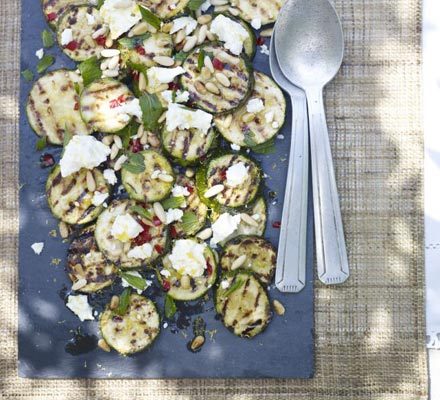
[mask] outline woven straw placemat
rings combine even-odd
[[[17,378],[17,295],[18,165],[18,113],[20,2],[16,0],[2,0],[0,8],[1,39],[0,44],[0,140],[1,158],[0,183],[0,398],[11,399],[171,399],[265,399],[294,398],[320,400],[351,399],[425,399],[427,395],[427,370],[425,349],[424,310],[422,166],[423,160],[423,139],[420,120],[420,64],[421,0],[336,0],[335,4],[343,22],[346,42],[346,54],[344,64],[337,78],[327,89],[326,104],[352,273],[350,280],[342,286],[328,288],[316,283],[316,377],[311,380],[122,380],[108,381],[78,380],[30,380]]]

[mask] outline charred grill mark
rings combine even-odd
[[[76,178],[73,177],[67,184],[67,182],[63,182],[66,183],[66,186],[62,189],[61,194],[63,196],[67,195],[72,189],[76,184],[77,181]]]

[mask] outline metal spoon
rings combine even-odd
[[[286,185],[278,250],[276,273],[275,279],[276,287],[283,292],[298,292],[305,286],[306,264],[307,212],[308,190],[308,166],[309,160],[307,110],[307,106],[305,94],[302,90],[293,85],[283,74],[276,58],[274,44],[274,35],[270,43],[270,67],[273,78],[291,97],[292,111],[292,130],[289,162]]]
[[[308,108],[312,169],[314,212],[318,276],[321,281],[327,284],[342,283],[349,277],[349,270],[341,215],[325,116],[322,92],[325,85],[335,76],[342,62],[344,48],[342,27],[335,10],[328,0],[288,0],[280,12],[275,28],[275,48],[280,67],[286,77],[295,85],[301,88],[306,92]]]

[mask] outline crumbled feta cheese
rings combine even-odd
[[[175,184],[172,190],[172,194],[174,197],[185,196],[190,196],[190,192],[188,191],[187,187],[182,186]]]
[[[96,21],[95,17],[92,14],[86,13],[86,17],[87,19],[88,25],[94,25]]]
[[[185,29],[185,35],[189,35],[196,29],[197,25],[197,21],[191,17],[185,16],[184,17],[180,17],[173,20],[173,24],[171,29],[170,34],[173,34],[183,29]]]
[[[255,29],[257,30],[261,28],[262,23],[260,18],[255,18],[251,20],[251,26]]]
[[[163,327],[165,330],[168,326],[168,323],[166,322],[163,323]]]
[[[129,258],[133,258],[140,259],[144,260],[152,256],[153,249],[152,245],[150,243],[146,243],[140,246],[136,246],[131,249],[126,253]]]
[[[112,169],[106,169],[103,171],[103,175],[106,181],[111,185],[115,185],[117,182],[117,178],[114,170]]]
[[[66,46],[67,45],[73,41],[73,33],[72,29],[64,29],[61,34],[61,44],[62,46]]]
[[[139,99],[135,98],[132,99],[132,100],[121,103],[119,106],[114,108],[114,110],[116,110],[118,114],[126,114],[128,117],[133,116],[137,117],[140,121],[142,118],[142,108],[141,110]]]
[[[166,126],[168,131],[172,131],[177,128],[180,129],[186,129],[195,128],[201,130],[205,135],[211,127],[212,115],[204,111],[200,110],[192,110],[178,104],[170,104],[166,114]]]
[[[136,237],[140,234],[143,230],[142,226],[129,214],[123,214],[117,216],[114,221],[111,229],[111,235],[118,240],[122,242],[127,242]]]
[[[276,121],[275,120],[272,124],[272,128],[276,129],[279,128],[279,123]]]
[[[31,246],[32,249],[36,255],[40,255],[43,250],[44,246],[44,242],[35,242],[37,243],[33,243]]]
[[[172,266],[179,274],[184,275],[186,274],[192,277],[198,277],[202,276],[206,268],[206,260],[204,254],[206,243],[199,243],[193,240],[182,239],[175,241],[173,249],[169,257]]]
[[[110,35],[111,39],[115,40],[124,33],[128,31],[138,22],[143,19],[138,6],[134,0],[105,0],[99,11],[103,21],[110,29]]]
[[[44,54],[44,50],[43,48],[39,48],[41,49],[37,50],[35,54],[37,58],[41,60],[43,58]]]
[[[160,272],[161,275],[165,277],[169,277],[171,274],[168,270],[164,269],[163,268]]]
[[[171,209],[173,208],[166,210],[166,223],[167,225],[172,223],[173,222],[177,221],[181,221],[183,215],[183,211],[179,209]]]
[[[220,284],[222,289],[227,289],[230,285],[229,281],[227,280],[222,280]]]
[[[174,102],[177,103],[186,103],[189,99],[189,93],[188,91],[184,91],[178,90],[175,95]],[[169,104],[173,102],[173,91],[169,90],[166,90],[160,93],[165,102]]]
[[[99,141],[92,136],[86,135],[74,135],[65,148],[63,156],[60,161],[61,176],[66,177],[73,173],[78,171],[82,168],[92,169],[96,167],[106,160],[108,156],[111,152],[110,148]]]
[[[273,121],[274,117],[274,111],[270,111],[266,113],[265,114],[265,119],[266,123],[271,123]]]
[[[213,232],[213,236],[210,242],[211,245],[215,245],[220,242],[226,239],[235,232],[237,228],[240,223],[241,219],[240,215],[236,215],[232,216],[231,214],[227,213],[222,213],[219,217],[211,226]]]
[[[226,184],[231,187],[235,187],[240,185],[248,178],[249,174],[248,175],[249,166],[246,166],[243,162],[239,162],[235,164],[234,164],[227,169],[226,172]]]
[[[257,113],[263,110],[264,110],[264,105],[263,101],[259,98],[251,98],[247,103],[247,104],[246,108],[248,112],[253,113]]]
[[[240,24],[225,16],[220,14],[212,21],[210,30],[213,34],[217,35],[219,40],[225,42],[225,48],[229,49],[233,54],[238,55],[242,52],[243,48],[243,44],[246,39],[248,39],[249,35],[245,28]]]
[[[284,135],[280,134],[278,136],[277,134],[277,139],[282,140],[285,138]]]
[[[88,301],[87,295],[69,295],[66,305],[70,310],[76,314],[81,321],[88,320],[94,320],[93,311]]]
[[[234,143],[230,145],[231,149],[235,151],[238,151],[242,148],[240,146]]]
[[[109,194],[108,193],[104,193],[97,191],[95,191],[92,200],[92,204],[97,207],[104,203],[104,201],[108,198]]]
[[[186,72],[181,66],[177,66],[179,67],[172,68],[156,67],[152,67],[147,70],[148,85],[152,88],[154,88],[164,83],[169,83],[173,81],[176,77]]]
[[[260,46],[260,51],[262,54],[269,55],[269,50],[267,46],[267,45],[264,44]]]

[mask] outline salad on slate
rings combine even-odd
[[[173,316],[177,303],[209,296],[225,326],[236,335],[249,338],[261,333],[271,320],[272,308],[279,314],[284,314],[284,306],[276,300],[271,303],[266,289],[273,279],[276,260],[276,250],[263,236],[267,218],[262,189],[264,173],[251,154],[269,152],[285,120],[286,105],[283,93],[270,77],[253,69],[252,60],[258,44],[265,53],[264,36],[271,36],[271,29],[262,30],[257,40],[254,30],[275,21],[283,0],[101,0],[84,4],[84,0],[42,0],[43,13],[55,34],[48,30],[42,32],[43,48],[37,51],[39,76],[30,91],[26,108],[29,123],[38,136],[37,149],[41,151],[47,146],[64,146],[59,163],[47,152],[41,156],[42,165],[52,168],[46,183],[47,203],[59,222],[60,237],[70,240],[66,269],[73,286],[65,305],[83,321],[96,318],[87,298],[92,292],[117,290],[120,281],[125,288],[120,295],[114,295],[99,319],[101,335],[99,346],[106,351],[113,349],[125,356],[148,348],[160,333],[162,315]],[[44,52],[56,41],[66,55],[77,63],[76,69],[46,70],[54,63],[54,57]],[[159,284],[165,297],[165,310],[161,310],[144,294],[149,286]],[[204,344],[202,332],[194,338],[191,349],[196,350]],[[38,255],[43,249],[43,243],[34,243],[33,249]],[[27,70],[22,72],[24,79],[33,80],[33,72]],[[157,275],[157,282],[146,279],[146,272]]]

